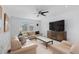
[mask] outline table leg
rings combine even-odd
[[[53,40],[52,43],[53,45]]]

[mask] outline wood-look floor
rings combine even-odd
[[[43,44],[43,42],[39,40],[30,40],[32,41],[28,40],[27,43],[32,43],[33,42],[37,43],[38,46],[36,52],[38,54],[53,54],[53,50],[50,49],[50,47],[45,48],[47,47]],[[56,42],[53,43],[56,44]]]

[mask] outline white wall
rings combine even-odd
[[[3,53],[7,53],[7,52],[10,48],[11,47],[10,44],[11,43],[10,40],[11,39],[10,36],[10,30],[9,28],[8,32],[4,32],[4,28],[3,30],[0,34],[0,54]],[[4,27],[4,21],[3,23],[3,29]],[[10,25],[10,23],[8,24]],[[9,26],[9,27],[10,27],[11,26]]]
[[[42,36],[48,37],[47,36],[47,32],[49,29],[49,19],[45,18],[42,18],[41,21],[41,31],[40,29]]]
[[[36,30],[40,31],[40,26],[37,28],[36,24],[38,24],[36,23],[40,24],[40,21],[37,20],[27,19],[15,17],[12,16],[10,19],[11,19],[10,24],[11,22],[10,28],[11,26],[10,30],[11,28],[11,37],[18,35],[19,31],[20,32],[22,24],[27,24],[29,27],[29,25],[33,25],[34,27],[34,31],[38,31]]]
[[[9,34],[11,33],[7,32],[5,33],[1,33],[0,36],[0,55],[2,53],[6,53],[8,49],[9,51],[10,48],[10,35]]]
[[[44,17],[44,20],[40,20],[42,21],[42,31],[44,36],[46,36],[47,31],[49,28],[49,23],[50,22],[52,21],[56,21],[64,19],[65,21],[65,31],[67,31],[67,40],[71,42],[71,43],[75,43],[79,41],[79,9],[75,10],[71,10],[60,14],[52,18],[51,20],[50,16],[47,23],[47,21]]]

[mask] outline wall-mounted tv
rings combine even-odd
[[[65,29],[65,21],[63,20],[59,20],[61,21],[50,22],[49,25],[49,30],[56,31],[64,31]]]

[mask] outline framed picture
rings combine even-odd
[[[3,22],[1,18],[0,19],[0,32],[4,31],[3,30]]]
[[[0,5],[0,33],[3,32],[4,27],[3,23],[4,24],[3,20],[4,21],[2,18],[2,14],[3,12],[2,11],[2,7]]]
[[[7,32],[9,29],[9,18],[7,14],[5,12],[4,15],[4,32]]]

